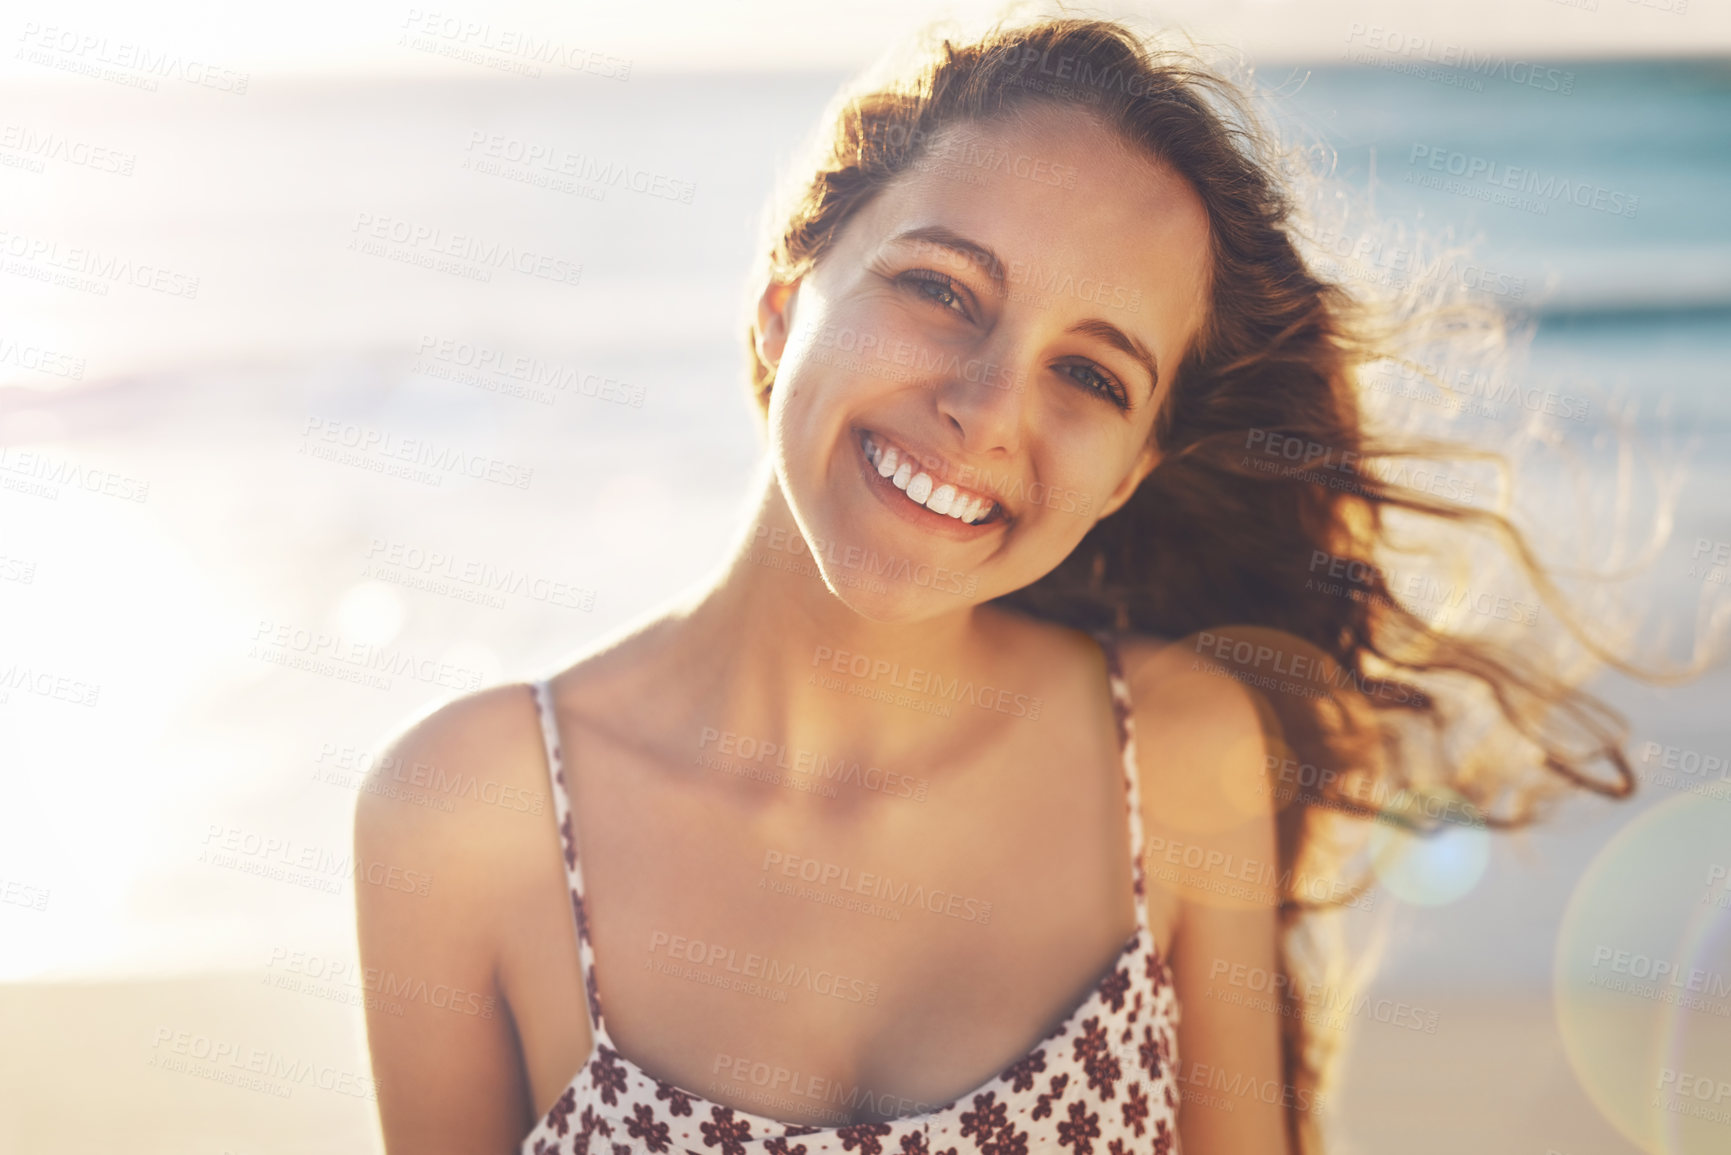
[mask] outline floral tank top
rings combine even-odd
[[[719,1103],[651,1076],[618,1050],[608,1033],[586,916],[583,876],[550,691],[545,681],[532,684],[544,737],[567,874],[594,1046],[591,1056],[521,1144],[521,1155],[979,1155],[1177,1155],[1176,1113],[1179,1101],[1176,1027],[1179,1017],[1171,970],[1156,950],[1146,915],[1143,845],[1130,697],[1113,637],[1102,636],[1118,738],[1130,839],[1137,928],[1109,969],[1064,1022],[985,1084],[927,1113],[834,1127],[785,1122]]]

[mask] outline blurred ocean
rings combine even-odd
[[[324,862],[346,857],[357,773],[392,732],[471,685],[532,677],[709,572],[731,534],[760,443],[742,383],[745,286],[764,200],[842,77],[795,73],[379,82],[258,79],[243,97],[189,86],[149,93],[84,78],[0,89],[0,665],[0,885],[0,981],[108,981],[227,971],[257,983],[283,951],[353,957],[352,896],[337,870],[284,880],[218,862],[208,851],[234,834]],[[1731,533],[1731,61],[1571,62],[1568,94],[1484,77],[1479,88],[1376,68],[1263,66],[1290,119],[1334,145],[1340,178],[1386,217],[1469,240],[1488,289],[1538,319],[1526,385],[1573,399],[1582,418],[1535,430],[1511,401],[1477,427],[1535,445],[1533,515],[1568,544],[1613,526],[1614,415],[1638,437],[1631,491],[1645,499],[1673,484],[1677,519],[1638,596],[1683,624],[1664,644],[1683,657],[1693,626],[1727,606],[1727,566],[1709,564]],[[1542,1014],[1562,913],[1590,861],[1639,812],[1679,797],[1662,786],[1623,806],[1583,801],[1546,830],[1495,841],[1485,878],[1455,902],[1404,908],[1376,989],[1420,1002],[1508,997],[1522,1012],[1460,1011],[1454,1025]],[[1633,744],[1731,755],[1724,673],[1674,691],[1602,683],[1633,723]],[[413,438],[488,464],[482,475],[398,476],[387,455]],[[390,655],[393,674],[338,661],[297,668],[305,640],[320,634]],[[1544,1132],[1521,1150],[1632,1151],[1591,1130]],[[510,156],[579,156],[562,185],[538,186]],[[1387,1031],[1360,1088],[1419,1060]],[[1383,276],[1390,253],[1351,254],[1355,275]],[[1595,503],[1583,509],[1568,481],[1574,460]],[[1626,519],[1638,536],[1653,526],[1638,499]],[[489,264],[502,246],[523,260]]]

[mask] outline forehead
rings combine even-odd
[[[956,123],[936,135],[920,161],[871,201],[850,233],[870,249],[909,229],[940,226],[993,250],[1005,265],[1012,297],[1049,301],[1049,307],[1078,315],[1104,312],[1143,331],[1144,339],[1173,351],[1182,347],[1203,319],[1208,267],[1208,222],[1201,200],[1184,178],[1081,110],[1037,106],[1003,121]],[[1139,302],[1135,311],[1100,303],[1132,296]]]

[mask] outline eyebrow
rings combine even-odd
[[[1007,282],[1002,261],[992,249],[971,240],[943,226],[934,225],[907,230],[891,238],[891,243],[916,242],[937,246],[958,254],[974,264],[991,279],[1000,295],[1007,295]],[[1150,396],[1157,391],[1160,379],[1157,360],[1151,351],[1113,324],[1098,318],[1083,321],[1071,327],[1068,332],[1096,337],[1135,360],[1148,372],[1151,382]]]
[[[915,242],[937,246],[958,254],[973,263],[992,280],[1000,295],[1007,294],[1007,283],[1003,263],[990,248],[968,239],[943,226],[926,226],[905,231],[892,238],[890,243]]]
[[[1151,380],[1151,393],[1158,388],[1160,378],[1157,361],[1152,352],[1135,339],[1110,323],[1100,319],[1088,319],[1073,326],[1067,331],[1097,337],[1137,361],[1147,372]]]

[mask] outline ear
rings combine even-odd
[[[1134,461],[1126,476],[1107,498],[1096,521],[1101,520],[1118,511],[1132,496],[1140,484],[1156,466],[1161,458],[1161,453],[1151,445],[1145,445]]]
[[[759,359],[772,369],[777,367],[785,349],[786,341],[792,325],[794,304],[800,281],[778,282],[772,280],[766,287],[758,302],[756,316],[757,325],[756,350]]]

